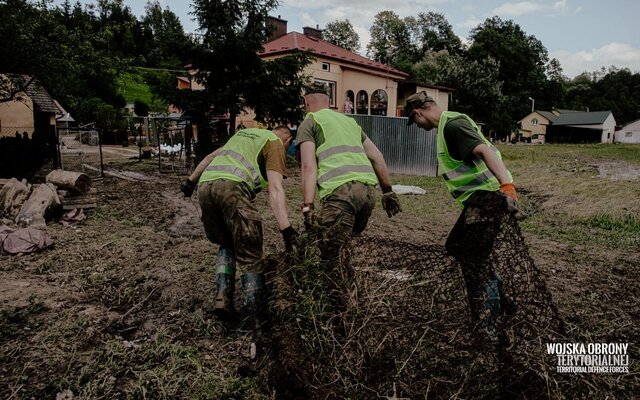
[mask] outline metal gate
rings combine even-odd
[[[415,124],[407,127],[407,118],[363,115],[348,115],[356,120],[368,136],[376,145],[383,154],[389,170],[392,173],[405,174],[421,176],[437,176],[436,142],[437,130],[433,129],[429,131],[419,128]]]

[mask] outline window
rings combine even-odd
[[[535,126],[536,124],[537,126],[539,122],[537,118],[533,118],[535,119],[532,119],[531,124]]]
[[[337,82],[318,79],[314,79],[315,82],[329,86],[329,90],[330,94],[329,93],[330,101],[330,107],[335,108],[336,106],[336,83]]]
[[[628,137],[629,138],[633,136],[633,133],[631,132],[625,132],[625,137]]]
[[[371,115],[378,115],[387,116],[387,107],[388,101],[387,94],[383,89],[379,89],[374,91],[371,97]]]
[[[322,70],[325,71],[329,72],[330,70],[330,64],[325,62],[323,62],[322,65]]]
[[[353,114],[354,110],[354,101],[353,103],[354,98],[354,94],[352,90],[348,90],[345,94],[345,101],[343,107],[343,112],[346,114]]]
[[[362,90],[358,92],[356,100],[356,113],[359,114],[368,114],[368,94],[366,91]]]

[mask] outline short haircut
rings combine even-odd
[[[278,125],[280,126],[276,126],[272,131],[282,131],[287,134],[291,136],[293,136],[292,132],[291,132],[290,128],[285,125]]]

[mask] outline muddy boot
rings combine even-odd
[[[242,285],[245,297],[245,303],[246,311],[248,315],[246,327],[248,329],[256,329],[261,327],[266,320],[266,292],[264,275],[260,273],[248,273],[241,276]]]
[[[233,316],[234,311],[233,302],[233,297],[235,289],[235,259],[231,250],[224,247],[220,247],[216,264],[216,285],[217,291],[214,309],[214,313],[221,318],[228,319]]]

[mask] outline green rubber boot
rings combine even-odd
[[[215,314],[222,318],[229,318],[234,314],[233,299],[235,288],[235,259],[231,250],[224,247],[220,247],[216,264],[216,290],[217,288],[214,310]]]
[[[248,320],[248,329],[258,329],[266,320],[266,297],[265,278],[263,274],[259,273],[248,273],[241,276],[242,285],[245,297],[245,304],[246,310],[249,315]]]

